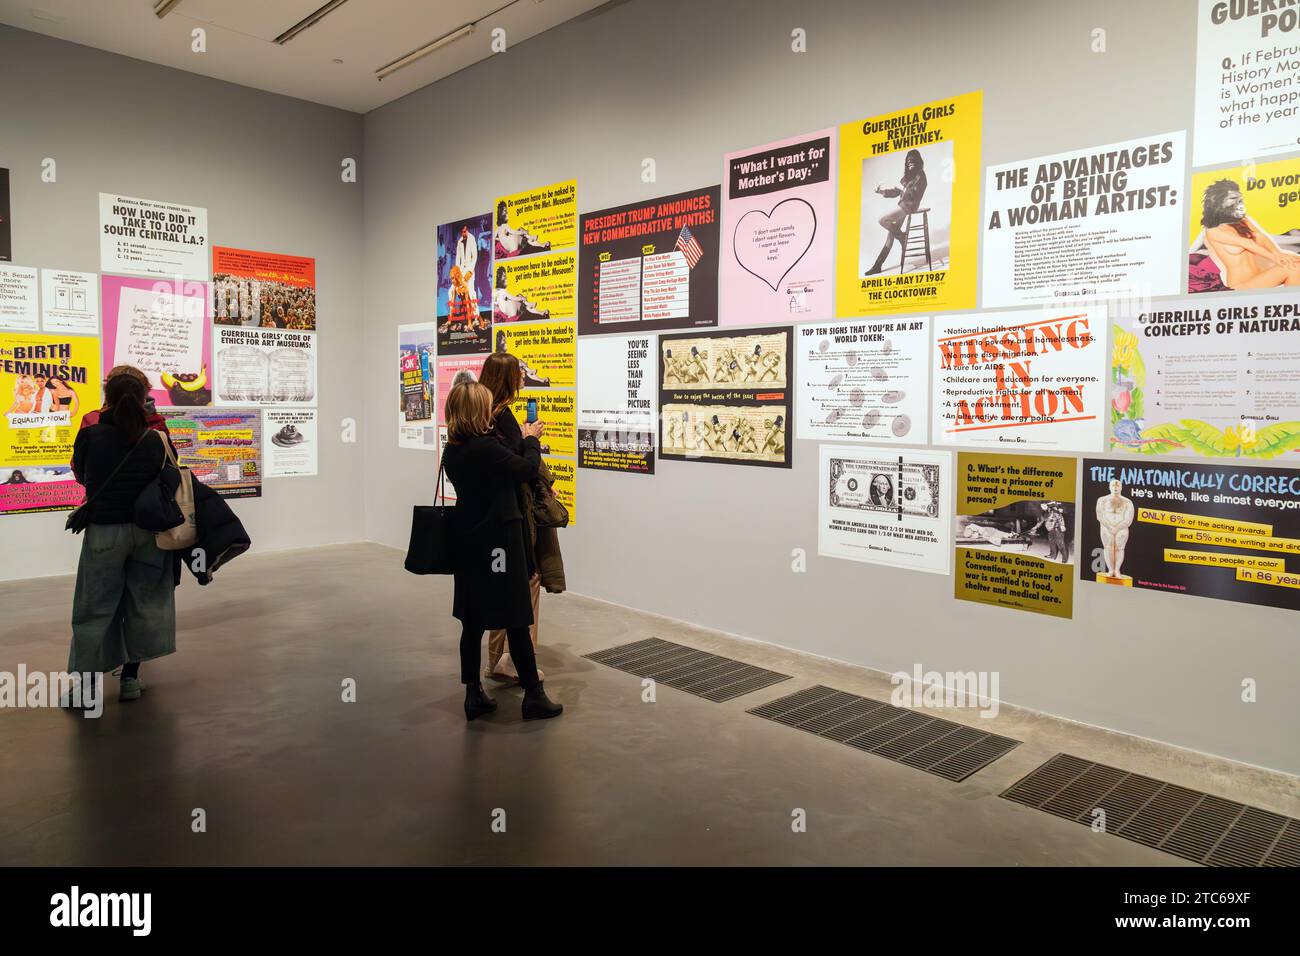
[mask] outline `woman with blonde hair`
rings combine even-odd
[[[541,464],[539,438],[544,430],[541,422],[524,425],[518,454],[493,436],[493,395],[484,385],[474,382],[453,386],[445,404],[448,438],[443,454],[443,468],[458,492],[453,520],[458,542],[453,614],[463,624],[460,642],[461,680],[467,686],[464,705],[467,721],[495,710],[497,705],[484,691],[480,680],[481,642],[485,629],[503,629],[524,693],[522,712],[524,720],[557,717],[564,708],[548,699],[539,674],[529,630],[534,621],[529,583],[536,573],[517,494],[517,486],[536,477]]]

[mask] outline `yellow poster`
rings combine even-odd
[[[495,264],[493,286],[493,318],[496,323],[539,321],[576,317],[577,251],[570,251],[521,259],[504,259]]]
[[[1300,287],[1300,235],[1296,234],[1300,210],[1300,159],[1291,159],[1194,174],[1192,178],[1188,293],[1262,290]]]
[[[494,261],[499,264],[501,260],[575,246],[577,233],[576,179],[497,198],[494,204]]]
[[[576,524],[576,463],[572,460],[545,456],[544,461],[550,470],[553,480],[553,489],[560,502],[564,504],[569,513],[570,518],[569,526]]]
[[[508,352],[519,359],[524,373],[524,387],[529,388],[574,388],[576,383],[576,321],[569,320],[526,324],[507,324],[495,326],[494,345],[496,352]]]
[[[537,400],[537,418],[546,425],[540,441],[544,455],[576,456],[576,408],[575,393],[571,391],[550,391],[524,388],[518,395],[511,409],[521,424],[527,421],[527,407],[530,400]]]
[[[974,92],[843,125],[840,130],[836,296],[837,314],[843,317],[974,308],[976,304],[981,164],[982,91]]]
[[[100,340],[94,337],[30,333],[0,333],[0,400],[6,409],[0,431],[0,465],[15,466],[42,463],[67,463],[71,458],[73,445],[83,414],[99,408],[101,395]]]

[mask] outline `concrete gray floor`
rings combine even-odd
[[[543,663],[548,689],[568,710],[556,721],[522,724],[517,689],[499,690],[499,713],[467,726],[462,715],[449,580],[406,575],[398,552],[371,544],[241,557],[205,589],[182,583],[178,653],[143,669],[150,688],[138,703],[107,702],[103,718],[87,721],[56,710],[0,710],[0,864],[616,864],[1187,865],[1172,857],[997,798],[997,794],[1057,751],[1067,752],[1292,815],[1300,815],[1297,779],[1005,707],[994,721],[945,710],[941,715],[1026,741],[960,785],[744,713],[748,708],[818,682],[887,701],[891,687],[885,675],[738,639],[571,595],[543,596]],[[794,680],[718,705],[660,686],[656,704],[642,703],[639,678],[582,659],[581,654],[652,635],[790,673]],[[0,670],[64,668],[72,578],[1,584]],[[807,811],[807,833],[791,832],[792,808]],[[341,702],[341,681],[357,680],[358,702]],[[206,810],[207,833],[191,832],[193,809]],[[505,810],[506,833],[491,830],[496,809]]]

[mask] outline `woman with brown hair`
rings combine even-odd
[[[452,509],[458,549],[453,614],[463,624],[460,643],[461,679],[466,686],[464,709],[468,721],[495,710],[497,705],[484,691],[480,681],[481,641],[485,628],[503,629],[525,693],[522,709],[524,720],[558,717],[563,708],[546,697],[528,631],[533,619],[528,582],[536,574],[517,497],[517,484],[535,479],[541,464],[539,438],[544,428],[540,421],[523,426],[519,454],[512,451],[493,435],[492,393],[480,383],[466,383],[453,387],[445,403],[448,437],[442,460],[447,477],[457,489],[457,505]]]

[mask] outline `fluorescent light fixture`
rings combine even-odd
[[[476,28],[475,23],[468,23],[460,28],[376,70],[375,75],[377,80],[381,80],[395,72],[438,50],[463,37],[472,34]]]
[[[155,15],[159,18],[163,18],[175,8],[182,0],[156,0],[154,11]]]
[[[316,24],[327,15],[343,5],[348,0],[330,0],[315,11],[277,37],[273,42],[279,45],[283,45],[303,31]]]

